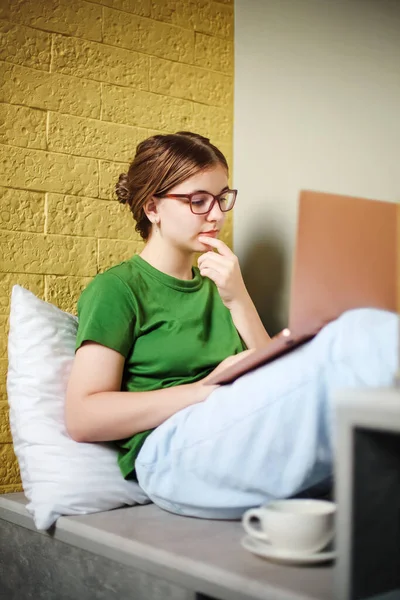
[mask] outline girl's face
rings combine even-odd
[[[215,202],[213,207],[209,213],[200,215],[193,213],[190,208],[189,199],[161,198],[156,201],[159,223],[159,234],[164,239],[179,249],[190,252],[204,252],[208,247],[199,241],[198,236],[204,233],[217,238],[227,215],[221,211],[218,202]],[[200,191],[217,195],[228,188],[228,173],[222,165],[218,165],[198,173],[171,189],[168,194],[188,194]]]

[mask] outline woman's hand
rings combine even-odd
[[[199,382],[203,385],[208,385],[208,380],[216,375],[221,373],[231,366],[242,360],[246,356],[254,351],[254,349],[250,349],[241,352],[235,355],[229,356],[225,359],[208,375]],[[212,387],[218,387],[218,384]]]
[[[238,260],[236,256],[228,247],[225,243],[220,240],[205,236],[199,236],[199,240],[203,243],[216,249],[218,252],[209,251],[201,255],[198,260],[198,266],[202,276],[210,278],[216,285],[222,300],[226,307],[230,310],[235,302],[241,302],[247,296],[247,291],[242,276]]]
[[[238,260],[234,253],[220,240],[201,235],[197,238],[205,245],[215,248],[218,252],[208,251],[199,257],[198,264],[201,275],[210,278],[216,285],[223,303],[230,311],[233,322],[243,341],[250,350],[263,347],[270,341],[270,337],[266,331],[255,307],[245,286],[240,269]]]

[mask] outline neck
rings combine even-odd
[[[157,239],[153,234],[149,239],[140,255],[147,262],[152,266],[162,272],[173,277],[183,280],[190,280],[193,278],[192,273],[192,265],[194,253],[183,250],[165,243],[158,235]]]

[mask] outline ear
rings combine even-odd
[[[159,223],[160,218],[158,208],[158,199],[154,197],[151,197],[151,198],[147,200],[143,208],[144,211],[147,217],[152,224],[156,224]]]

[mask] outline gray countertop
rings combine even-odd
[[[242,548],[240,541],[244,533],[240,522],[205,520],[178,516],[166,512],[152,505],[121,508],[111,511],[71,517],[60,517],[53,531],[48,533],[38,532],[39,535],[50,535],[59,540],[119,562],[165,578],[188,588],[225,600],[329,600],[333,598],[333,565],[329,564],[303,567],[276,564],[253,555]],[[35,531],[35,526],[25,507],[27,503],[25,495],[16,493],[0,496],[0,518]]]

